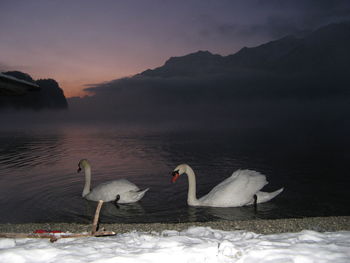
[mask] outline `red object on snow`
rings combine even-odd
[[[36,230],[32,233],[40,233],[38,234],[45,233],[62,233],[62,231],[56,230],[51,230],[53,231],[49,230],[40,229]]]

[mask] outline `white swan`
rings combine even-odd
[[[96,187],[91,190],[91,167],[87,159],[83,159],[79,161],[78,168],[78,173],[84,168],[85,176],[85,183],[84,188],[82,193],[82,197],[92,201],[97,201],[102,200],[106,202],[113,201],[119,203],[131,203],[139,201],[149,189],[148,188],[141,190],[134,184],[125,179],[121,179],[105,182],[100,184]]]
[[[237,207],[259,203],[267,202],[283,191],[283,188],[270,193],[260,191],[268,182],[266,181],[266,177],[258,172],[251,170],[237,170],[229,177],[216,186],[206,195],[197,200],[196,194],[196,180],[194,172],[190,166],[186,164],[181,164],[175,168],[172,174],[173,175],[172,182],[174,182],[183,174],[187,174],[189,187],[188,188],[188,197],[187,202],[189,206],[200,206],[223,207]]]

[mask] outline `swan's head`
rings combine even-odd
[[[81,159],[78,164],[78,168],[77,172],[80,172],[82,169],[90,167],[90,165],[87,159]]]
[[[177,166],[172,173],[172,181],[174,184],[179,177],[181,175],[187,172],[188,165],[186,164],[181,164]]]

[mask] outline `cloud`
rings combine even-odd
[[[297,34],[302,31],[309,30],[310,31],[331,23],[349,21],[350,19],[350,2],[346,0],[321,0],[291,1],[293,0],[281,1],[274,0],[270,1],[261,1],[261,5],[268,8],[271,8],[275,11],[265,19],[264,23],[260,26],[260,30],[273,37],[279,37],[290,34]]]
[[[207,19],[205,24],[206,30],[202,30],[208,35],[213,34],[232,39],[239,38],[251,38],[264,36],[270,38],[277,38],[292,34],[297,35],[305,30],[310,31],[318,28],[327,24],[338,22],[350,21],[350,1],[344,0],[313,0],[299,1],[287,0],[283,1],[275,0],[270,1],[256,1],[254,8],[261,11],[249,21],[228,21],[224,22],[213,18]]]

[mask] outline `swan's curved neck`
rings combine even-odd
[[[90,193],[91,189],[91,168],[89,166],[85,166],[84,168],[85,178],[85,183],[84,188],[82,193],[82,197],[84,197],[88,194]]]
[[[196,196],[196,179],[195,174],[191,167],[187,166],[186,173],[187,174],[189,187],[188,188],[188,196],[187,201],[188,205],[192,205],[194,206],[198,204],[198,200]]]

